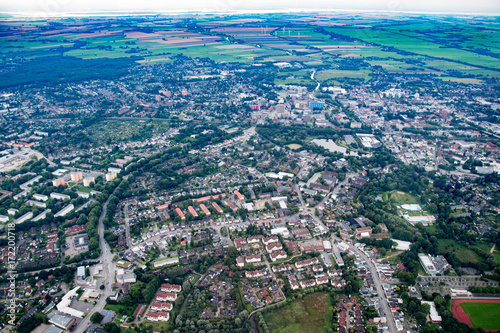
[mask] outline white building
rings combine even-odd
[[[130,273],[128,274],[121,274],[116,276],[116,280],[117,282],[122,284],[127,283],[135,283],[136,281],[136,274],[134,273]]]
[[[69,204],[54,215],[56,217],[64,216],[71,212],[74,208],[74,206],[73,204]]]
[[[422,303],[429,304],[430,306],[430,311],[429,315],[431,319],[432,322],[441,322],[442,320],[441,316],[438,314],[435,303],[432,301],[422,301]]]
[[[29,212],[25,214],[14,221],[16,225],[17,224],[20,224],[32,218],[33,217],[33,213],[31,212]]]
[[[50,198],[57,200],[63,200],[70,199],[70,196],[68,195],[63,194],[54,192],[53,191],[50,195]]]
[[[48,200],[48,196],[41,194],[34,194],[33,197],[33,199],[40,201],[43,201],[44,202]]]
[[[290,234],[289,230],[285,227],[280,227],[276,228],[270,230],[271,234],[274,235],[280,234],[285,238],[290,236]]]
[[[68,292],[61,300],[57,305],[57,310],[61,312],[78,318],[81,318],[86,314],[83,312],[70,307],[71,301],[73,297],[77,295],[77,290],[81,287],[76,287]]]

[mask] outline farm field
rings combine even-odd
[[[315,77],[318,81],[323,82],[328,82],[329,80],[341,78],[345,77],[352,78],[357,78],[365,80],[363,81],[368,81],[370,77],[370,72],[365,70],[361,70],[357,71],[353,70],[321,70],[316,73]]]
[[[78,18],[68,18],[64,24],[57,25],[40,20],[20,21],[13,18],[5,20],[5,34],[0,45],[0,52],[8,58],[31,59],[39,60],[49,56],[73,59],[113,61],[132,65],[146,65],[172,62],[179,55],[201,59],[207,58],[218,63],[237,63],[244,67],[259,64],[270,64],[278,62],[290,62],[294,68],[307,70],[318,69],[316,79],[326,85],[355,85],[365,83],[370,80],[374,71],[382,70],[389,74],[426,74],[445,81],[468,84],[485,84],[490,77],[500,78],[500,38],[496,26],[486,19],[477,18],[473,21],[463,18],[451,22],[443,17],[419,17],[405,16],[380,19],[350,14],[330,14],[305,18],[301,16],[274,13],[255,17],[229,16],[224,20],[219,16],[201,15],[188,23],[181,18],[161,17],[144,19],[140,16],[126,20],[89,21]],[[316,83],[307,76],[287,75],[279,72],[275,79],[275,84],[300,84],[312,87]],[[22,82],[22,72],[16,73],[17,81]]]
[[[481,328],[485,330],[498,330],[500,326],[500,301],[496,300],[462,300],[458,299],[453,301],[452,308],[453,315],[460,321],[476,328]]]
[[[328,294],[324,293],[316,293],[305,297],[305,299],[297,300],[292,303],[274,311],[265,314],[264,317],[270,331],[274,333],[313,333],[322,332],[325,328],[327,322],[325,317],[326,313],[331,312],[332,310],[328,303]]]

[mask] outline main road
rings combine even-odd
[[[393,314],[390,308],[384,291],[382,287],[382,283],[379,276],[375,266],[371,259],[358,249],[351,244],[347,244],[352,252],[356,254],[364,260],[367,264],[370,271],[379,297],[380,303],[386,317],[388,326],[391,333],[398,333]],[[326,198],[333,194],[337,195],[340,185],[346,184],[355,174],[348,174],[343,182],[338,184],[336,188],[321,201],[316,207],[311,208],[307,208],[302,198],[302,194],[298,185],[297,187],[297,191],[304,211],[309,211],[314,220],[324,228],[327,229],[323,222],[314,214],[314,209],[320,205],[324,204]],[[333,235],[332,234],[332,239],[338,241],[338,242],[342,241],[341,239]]]
[[[107,299],[112,293],[112,288],[114,281],[114,276],[115,270],[113,260],[113,254],[108,243],[106,241],[104,237],[104,229],[103,220],[106,215],[107,208],[111,195],[110,196],[103,206],[102,212],[99,221],[98,227],[99,241],[101,252],[100,261],[103,266],[104,287],[104,292],[94,307],[80,323],[73,332],[78,333],[84,332],[90,323],[91,316],[96,312],[101,312],[106,304]]]

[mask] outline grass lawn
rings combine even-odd
[[[163,331],[165,332],[168,325],[166,324],[169,322],[154,322],[146,320],[144,322],[143,320],[144,327],[149,328],[147,327],[152,326],[153,330],[153,332],[158,332]]]
[[[481,260],[477,254],[473,251],[462,245],[458,244],[455,240],[449,239],[438,239],[438,247],[437,252],[443,255],[450,252],[454,253],[458,259],[465,263],[477,263]]]
[[[493,254],[495,258],[497,261],[498,265],[500,265],[500,252],[496,251],[494,251]]]
[[[90,193],[92,190],[92,188],[84,186],[82,186],[78,188],[78,191],[85,193]]]
[[[117,304],[106,304],[105,309],[114,311],[118,314],[116,315],[123,314],[124,314],[130,317],[133,313],[136,307],[135,305],[128,306]]]
[[[431,226],[427,226],[426,229],[430,234],[434,235],[438,233],[437,227],[438,228],[436,225],[429,225]]]
[[[489,253],[490,252],[493,245],[489,243],[485,242],[478,242],[474,245],[479,248],[480,248],[484,251]]]
[[[331,307],[328,303],[328,294],[324,293],[317,293],[308,296],[303,299],[294,301],[294,302],[279,309],[265,314],[264,317],[270,331],[274,333],[290,333],[294,332],[307,333],[315,333],[324,331],[327,323],[325,314],[332,311]]]
[[[409,204],[418,204],[419,202],[417,198],[410,194],[399,191],[394,191],[390,192],[386,192],[383,196],[384,201],[390,201],[396,205]]]
[[[500,303],[469,303],[465,302],[460,304],[464,310],[468,315],[474,327],[481,328],[488,330],[495,330],[499,329],[500,325]]]

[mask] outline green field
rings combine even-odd
[[[78,188],[78,191],[85,193],[89,193],[93,190],[91,189],[93,188],[82,186]]]
[[[495,258],[497,261],[498,265],[500,265],[500,252],[496,251],[494,251],[493,254]]]
[[[449,239],[439,239],[438,242],[437,253],[439,254],[454,253],[457,258],[464,263],[478,263],[481,259],[475,252],[462,245],[458,244],[455,240]]]
[[[157,135],[168,130],[168,124],[166,121],[122,120],[109,120],[97,123],[96,123],[85,129],[84,133],[89,137],[91,141],[101,144],[115,144],[128,141],[139,141],[151,138],[152,136]]]
[[[477,328],[481,328],[487,330],[498,330],[500,327],[500,303],[471,303],[465,302],[460,304],[469,317],[473,326]]]
[[[410,194],[399,191],[391,191],[393,192],[388,192],[384,193],[383,197],[384,201],[389,201],[394,204],[398,206],[404,204],[417,204],[420,202],[417,198]]]
[[[353,70],[321,70],[316,73],[315,78],[319,81],[323,83],[333,79],[344,78],[344,77],[349,78],[355,78],[362,79],[367,82],[370,78],[370,71],[362,70],[357,71]]]
[[[273,312],[265,313],[264,318],[270,331],[274,333],[314,333],[323,332],[326,328],[327,321],[326,314],[332,311],[331,307],[328,303],[328,294],[324,293],[317,293],[308,296],[301,300],[297,300],[290,304]]]

